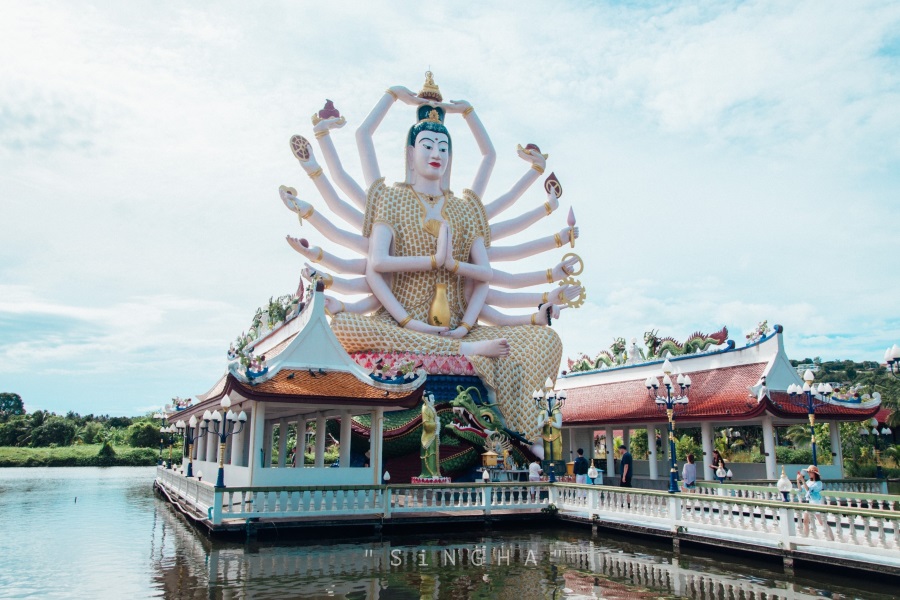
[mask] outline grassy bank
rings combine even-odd
[[[127,446],[115,446],[115,457],[102,457],[98,456],[101,444],[85,444],[72,446],[49,448],[0,447],[0,467],[40,467],[73,466],[151,466],[157,464],[158,450],[150,448],[134,448]]]

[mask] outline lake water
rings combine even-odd
[[[399,598],[505,598],[527,600],[534,598],[773,598],[897,598],[896,583],[879,583],[876,577],[848,577],[806,571],[787,577],[777,563],[725,556],[689,549],[675,556],[669,546],[626,537],[591,536],[588,529],[513,531],[379,539],[355,542],[321,540],[244,544],[211,542],[190,526],[151,491],[155,468],[145,468],[74,468],[0,469],[0,598],[306,598],[390,599]]]

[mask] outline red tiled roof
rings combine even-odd
[[[814,408],[817,419],[850,421],[867,419],[883,410],[880,405],[869,409],[862,409],[851,404],[842,405],[820,402],[815,402]],[[769,412],[778,416],[786,418],[808,415],[808,410],[805,398],[792,400],[789,394],[783,391],[770,391]]]
[[[763,373],[767,363],[761,362],[751,364],[691,372],[692,385],[688,394],[690,401],[688,405],[678,407],[676,415],[679,420],[734,420],[756,417],[764,411],[766,403],[759,403],[749,395],[748,388],[756,384]],[[563,410],[563,418],[566,425],[646,423],[659,420],[665,415],[649,397],[643,379],[567,389],[568,398]]]
[[[424,390],[422,385],[416,390],[399,392],[385,391],[361,381],[351,374],[344,372],[331,372],[310,374],[309,370],[283,369],[272,378],[256,385],[244,384],[229,374],[224,393],[235,390],[243,396],[250,399],[308,404],[321,404],[326,403],[354,405],[389,406],[402,406],[410,408],[417,405]]]
[[[785,391],[770,391],[769,399],[759,402],[749,394],[749,387],[756,385],[766,368],[767,362],[749,364],[691,372],[692,385],[688,394],[690,403],[676,408],[676,418],[682,421],[731,421],[755,418],[767,411],[778,417],[794,419],[803,417],[808,413],[805,402],[792,401]],[[664,413],[650,398],[642,379],[567,389],[568,398],[563,410],[563,417],[565,425],[607,425],[654,422],[664,418]],[[858,407],[819,403],[815,404],[817,417],[826,420],[863,420],[876,414],[879,409],[862,410]]]

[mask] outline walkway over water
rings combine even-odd
[[[212,533],[258,530],[273,527],[349,524],[378,531],[410,521],[441,523],[512,518],[530,519],[556,512],[563,520],[672,539],[676,547],[683,541],[781,557],[789,567],[797,560],[885,573],[900,576],[900,497],[874,493],[835,491],[825,492],[828,505],[820,506],[781,501],[771,487],[704,484],[694,494],[670,494],[658,491],[557,483],[496,483],[480,484],[292,487],[270,488],[218,488],[159,467],[156,483],[169,499]]]

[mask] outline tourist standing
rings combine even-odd
[[[682,478],[684,490],[686,492],[691,492],[696,489],[696,469],[695,458],[693,454],[689,453],[686,458],[686,461],[683,466]]]
[[[577,484],[586,484],[588,470],[589,466],[587,460],[584,456],[584,450],[580,447],[577,451],[577,456],[574,462],[573,469]]]
[[[533,482],[537,482],[541,481],[542,470],[539,461],[535,458],[529,465],[528,469],[529,473],[529,481]],[[529,490],[532,503],[535,499],[536,491],[536,487],[530,487]]]
[[[727,468],[724,459],[718,450],[714,450],[712,464],[709,466],[714,470],[715,476],[719,483],[723,483],[727,475]]]
[[[620,471],[621,475],[620,482],[620,487],[632,487],[633,466],[632,465],[632,456],[625,445],[619,446],[620,460]]]
[[[809,504],[816,505],[824,505],[824,500],[822,496],[823,486],[819,470],[816,465],[810,465],[807,469],[801,470],[797,475],[797,483],[799,490]],[[816,513],[815,516],[820,528],[824,531],[826,540],[834,541],[834,535],[831,528],[826,519],[821,513]],[[802,520],[803,526],[803,535],[809,535],[810,520],[808,511],[804,511]],[[808,481],[804,476],[804,470],[810,476]]]

